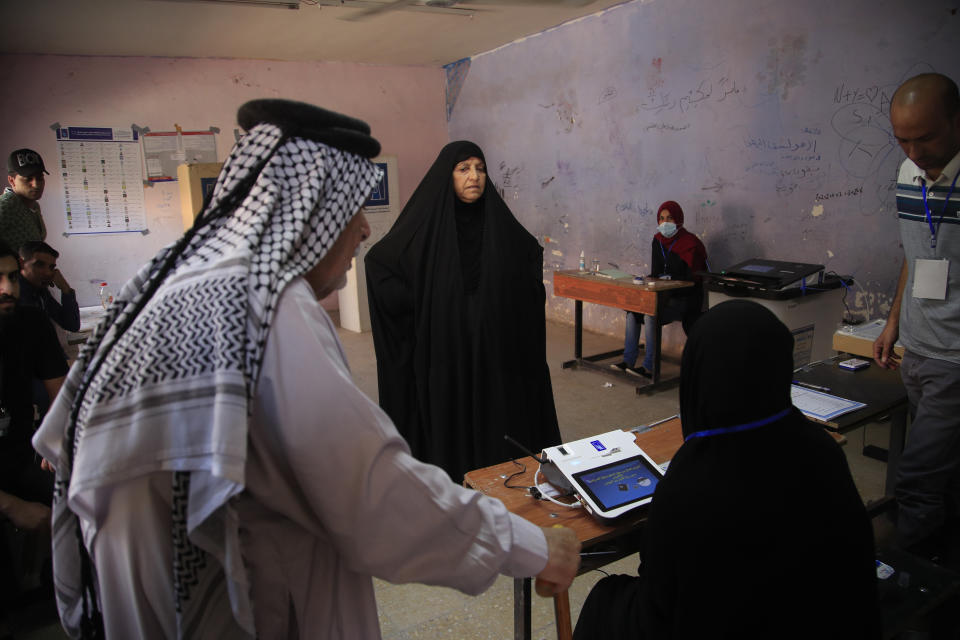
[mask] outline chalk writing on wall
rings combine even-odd
[[[682,113],[685,113],[706,101],[723,102],[732,95],[738,95],[745,92],[745,86],[738,87],[736,82],[725,77],[721,77],[716,83],[710,80],[702,80],[694,87],[680,93],[678,97],[670,91],[653,89],[649,90],[646,99],[639,104],[638,109],[656,114],[677,109]]]
[[[509,205],[535,235],[547,234],[557,242],[544,276],[559,264],[574,269],[581,248],[590,256],[643,272],[656,224],[654,207],[666,200],[676,200],[684,209],[687,229],[704,239],[714,269],[757,256],[826,264],[832,270],[853,275],[868,294],[848,297],[855,315],[876,314],[896,283],[897,267],[888,258],[899,254],[893,187],[897,166],[903,156],[890,130],[889,109],[892,92],[906,77],[933,69],[960,78],[960,18],[945,14],[937,24],[900,2],[877,5],[866,0],[811,0],[805,3],[774,2],[779,11],[757,11],[755,0],[732,0],[706,5],[696,0],[673,0],[669,3],[628,3],[475,58],[450,125],[451,138],[478,139],[490,161],[524,169],[510,176],[516,196]],[[564,316],[567,302],[550,299],[547,313]],[[623,322],[596,311],[594,321]],[[870,216],[870,242],[864,239],[864,218]]]

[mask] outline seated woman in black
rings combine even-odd
[[[601,580],[589,595],[577,624],[574,640],[597,639],[833,638],[847,640],[879,637],[873,540],[870,524],[841,449],[823,429],[807,421],[791,402],[793,335],[768,309],[750,301],[730,301],[717,306],[700,318],[686,344],[682,358],[680,393],[682,427],[685,440],[656,490],[645,529],[639,577],[616,575]]]

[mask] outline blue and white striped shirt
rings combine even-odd
[[[945,200],[960,169],[960,152],[944,168],[937,180],[932,180],[909,159],[904,160],[899,169],[896,194],[897,210],[903,247],[908,269],[908,278],[903,295],[900,319],[900,339],[907,350],[928,357],[960,363],[960,182],[945,207]],[[946,300],[915,299],[912,294],[915,263],[916,259],[945,259],[950,261]],[[936,247],[931,247],[931,233],[924,208],[922,188],[925,180],[927,191],[927,200],[937,234]]]

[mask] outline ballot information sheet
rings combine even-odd
[[[827,422],[836,417],[856,410],[866,406],[866,404],[842,398],[794,384],[791,391],[793,405],[807,416],[823,422]]]
[[[147,229],[144,198],[142,165],[138,133],[131,128],[97,127],[59,127],[56,132],[60,157],[60,172],[63,182],[67,234],[141,232]]]

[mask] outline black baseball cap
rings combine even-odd
[[[37,152],[27,148],[23,148],[12,152],[8,159],[8,175],[21,175],[25,177],[32,177],[42,172],[49,175],[45,168],[42,158]]]

